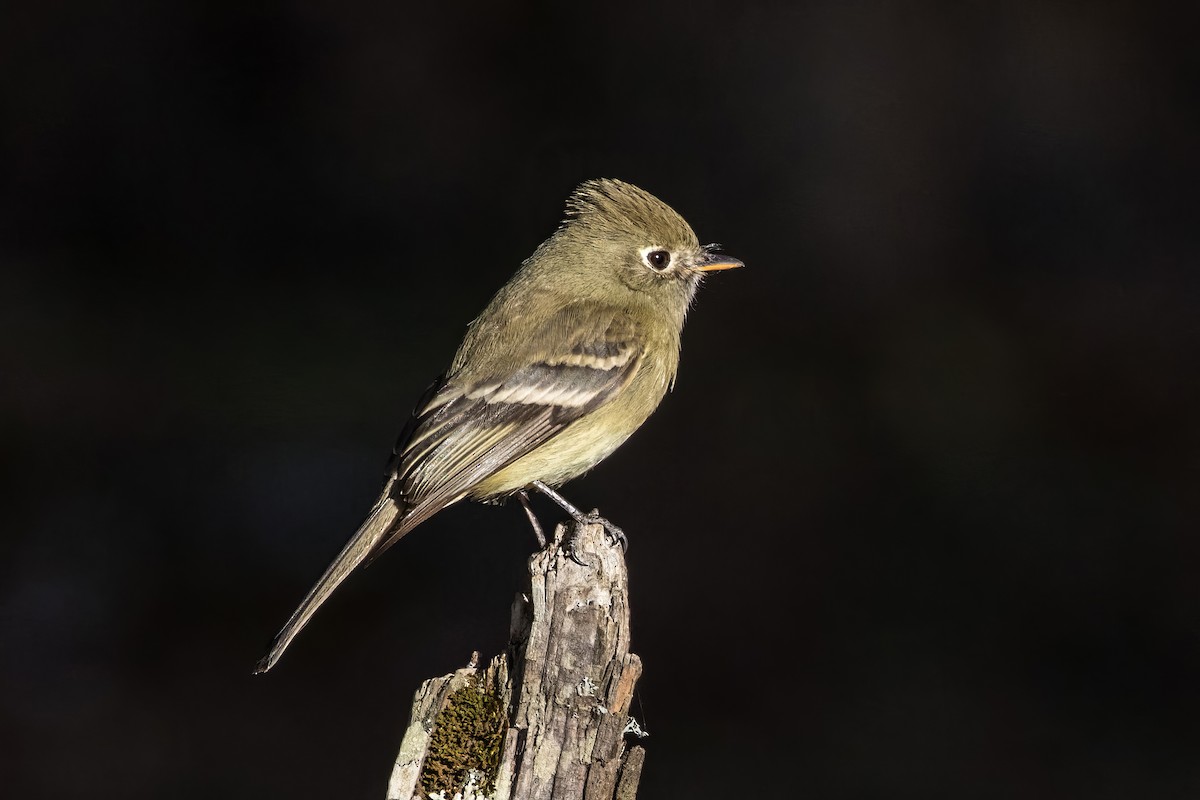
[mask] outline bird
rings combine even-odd
[[[676,382],[682,327],[699,285],[708,273],[745,266],[741,261],[721,253],[716,245],[702,245],[688,223],[672,208],[642,188],[617,179],[593,179],[580,183],[568,197],[563,222],[523,263],[469,327],[449,369],[431,385],[415,407],[392,452],[381,493],[366,518],[305,597],[255,667],[256,674],[269,671],[323,603],[357,567],[370,562],[435,513],[462,500],[500,502],[515,495],[520,499],[542,546],[546,540],[527,500],[530,490],[545,494],[578,521],[598,521],[624,546],[624,533],[597,514],[584,515],[556,491],[562,484],[586,472],[617,449],[649,417]]]

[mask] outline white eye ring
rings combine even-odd
[[[657,272],[662,272],[671,266],[673,260],[670,252],[661,248],[647,248],[642,254],[644,262],[652,269]]]

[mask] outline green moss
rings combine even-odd
[[[426,758],[420,778],[420,788],[423,795],[440,790],[448,798],[463,790],[472,771],[477,772],[476,791],[486,796],[493,792],[506,728],[505,710],[501,698],[496,694],[486,692],[472,682],[451,694],[435,719]]]

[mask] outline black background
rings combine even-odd
[[[617,176],[652,190],[749,267],[708,281],[688,322],[679,385],[650,423],[611,459],[565,491],[580,506],[597,506],[629,532],[635,648],[647,665],[634,709],[651,734],[641,797],[1194,797],[1200,789],[1200,568],[1196,376],[1200,346],[1197,202],[1200,130],[1194,24],[1141,3],[952,3],[820,2],[532,4],[120,3],[23,3],[0,23],[0,400],[4,490],[0,570],[0,784],[10,797],[381,797],[418,681],[499,651],[533,541],[518,508],[457,507],[438,516],[345,586],[268,677],[249,674],[265,645],[373,501],[392,441],[419,392],[446,366],[466,324],[560,218],[564,196],[582,178]]]

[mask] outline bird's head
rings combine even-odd
[[[572,243],[572,249],[585,254],[582,262],[575,265],[606,281],[615,281],[636,293],[655,298],[684,313],[704,275],[709,272],[744,266],[741,261],[717,252],[715,245],[702,246],[688,223],[673,209],[646,191],[628,183],[612,179],[588,180],[578,186],[567,201],[566,216],[558,235]]]

